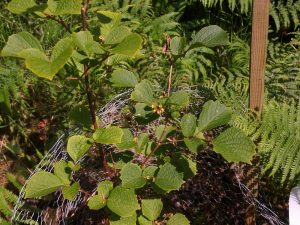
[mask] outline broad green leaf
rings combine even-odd
[[[189,105],[189,94],[184,91],[178,91],[171,93],[169,100],[169,103],[175,105],[183,107],[185,107]]]
[[[182,118],[181,122],[181,126],[182,132],[185,137],[189,137],[193,136],[194,133],[196,129],[197,125],[197,118],[192,114],[185,114]]]
[[[149,110],[145,110],[147,109],[147,104],[143,103],[137,103],[135,106],[135,113],[134,115],[138,117],[145,117],[153,112],[151,108],[149,107],[148,106]]]
[[[171,53],[176,56],[183,54],[183,51],[185,47],[185,39],[181,37],[175,37],[171,39],[170,46]]]
[[[136,214],[135,214],[129,217],[121,217],[119,220],[115,221],[110,221],[110,225],[136,225],[136,219],[137,221]]]
[[[233,127],[226,130],[220,134],[217,138],[213,140],[213,143],[214,151],[220,154],[229,162],[245,162],[250,164],[253,157],[255,153],[255,146],[253,142],[251,140],[242,130],[238,128]]]
[[[138,219],[139,225],[153,225],[152,221],[149,220],[143,216],[140,216]]]
[[[69,114],[69,116],[70,120],[77,124],[81,124],[84,128],[89,129],[91,128],[92,123],[90,115],[89,110],[87,107],[83,106],[74,106],[76,107],[72,108]]]
[[[159,199],[144,199],[141,201],[142,209],[142,214],[147,218],[152,221],[157,219],[160,215],[163,208],[163,204],[161,200]]]
[[[35,173],[28,181],[25,190],[25,198],[41,197],[51,193],[55,191],[61,187],[65,185],[63,181],[53,174],[48,172],[42,171]]]
[[[159,141],[160,139],[161,142],[166,140],[169,135],[175,130],[175,128],[171,126],[161,125],[159,126],[158,126],[155,132],[155,136],[157,141]]]
[[[135,33],[134,33],[125,37],[117,46],[112,49],[111,50],[112,53],[116,54],[125,55],[130,57],[134,57],[142,47],[142,40],[141,36]]]
[[[77,162],[81,157],[85,155],[85,154],[89,149],[91,147],[92,141],[91,139],[81,135],[74,135],[76,136],[71,136],[68,140],[67,147],[67,151],[70,156],[73,160],[75,162]]]
[[[183,179],[183,174],[178,172],[177,171],[175,167],[169,163],[167,163],[160,167],[160,168],[157,174],[157,176],[155,180],[155,183],[158,187],[167,192],[169,192],[173,190],[178,190],[184,182]]]
[[[109,32],[104,42],[104,44],[108,45],[112,45],[117,44],[123,41],[125,37],[126,37],[131,34],[131,32],[129,28],[124,26],[118,26]]]
[[[107,205],[110,210],[116,214],[122,217],[129,217],[135,214],[136,211],[139,207],[136,195],[135,196],[134,190],[118,186],[112,190],[107,201]]]
[[[63,197],[68,200],[71,201],[76,197],[78,192],[80,188],[80,186],[79,182],[76,182],[74,183],[70,186],[66,186],[62,188]]]
[[[122,182],[122,186],[128,188],[137,189],[142,187],[146,184],[146,180],[142,175],[142,170],[137,164],[129,163],[125,165],[120,172],[121,175],[120,178]]]
[[[202,29],[194,36],[191,42],[191,48],[193,48],[193,46],[199,46],[203,45],[208,47],[212,47],[224,45],[228,45],[229,43],[228,35],[227,34],[223,29],[218,26],[214,25],[213,25],[202,28]]]
[[[147,103],[145,104],[151,105],[153,101],[154,97],[152,96],[154,95],[151,83],[147,80],[142,80],[140,83],[135,86],[134,90],[131,94],[131,99],[138,102],[143,103]]]
[[[149,141],[149,134],[145,133],[140,133],[142,134],[139,134],[137,142],[137,150],[138,152],[142,152],[146,148]]]
[[[182,214],[178,213],[174,214],[176,215],[171,216],[171,217],[167,223],[166,225],[190,225],[190,223],[188,219]]]
[[[105,53],[101,46],[99,42],[94,41],[92,34],[88,31],[80,31],[80,32],[72,34],[72,39],[73,37],[74,42],[78,47],[81,50],[89,57],[91,57],[95,54],[101,54]]]
[[[113,183],[111,181],[107,180],[105,181],[103,181],[99,183],[97,188],[98,194],[99,195],[101,199],[106,199],[109,195],[110,192],[113,188]]]
[[[123,130],[120,128],[115,126],[111,126],[111,127],[97,129],[93,135],[93,140],[94,138],[95,142],[102,144],[116,144],[121,143],[123,135]]]
[[[222,104],[218,101],[214,101],[210,100],[204,104],[203,109],[199,117],[198,124],[200,130],[202,131],[206,131],[228,123],[231,119],[232,113],[231,109],[227,108],[226,106]]]
[[[123,69],[116,69],[112,74],[111,79],[110,77],[110,82],[112,82],[114,87],[136,87],[134,86],[138,84],[138,78],[131,72],[127,70]]]
[[[129,129],[121,129],[123,130],[123,134],[121,143],[116,144],[116,147],[120,150],[127,150],[135,148],[137,145],[135,141],[134,142],[134,137]]]
[[[52,80],[55,74],[67,63],[73,52],[73,41],[69,38],[64,38],[59,41],[54,47],[50,59],[44,53],[37,49],[30,48],[30,49],[23,50],[20,54],[21,57],[25,58],[25,63],[27,68],[29,69],[38,76]]]
[[[48,3],[48,8],[47,10],[51,12],[52,15],[56,15],[73,14],[81,14],[82,0],[48,0],[47,5]]]
[[[106,201],[108,200],[101,198],[100,198],[99,194],[95,195],[89,198],[87,206],[92,210],[98,210],[105,207],[106,205]]]
[[[156,172],[158,168],[157,166],[149,166],[145,168],[143,172],[143,177],[146,179],[150,179],[154,178]]]
[[[100,30],[102,40],[103,38],[105,41],[109,33],[117,27],[118,27],[121,21],[121,14],[117,12],[105,11],[97,11],[98,15],[98,19],[101,25]]]
[[[36,0],[13,0],[8,3],[7,8],[10,12],[17,14],[19,14],[30,11],[36,7],[37,5],[35,1]]]
[[[63,160],[61,160],[53,164],[54,170],[54,174],[59,178],[66,184],[64,185],[69,185],[71,181],[70,180],[71,173],[72,171],[70,167],[69,167],[67,162]]]
[[[190,151],[196,154],[200,152],[200,151],[204,149],[203,148],[205,143],[203,140],[198,138],[193,137],[191,138],[184,138],[184,142]]]
[[[26,49],[31,49],[31,48],[43,51],[43,49],[39,41],[31,34],[27,32],[19,32],[21,33],[14,34],[9,37],[7,42],[1,53],[2,56],[5,57],[9,56],[10,57],[21,57],[20,54],[20,52]],[[21,1],[25,2],[24,0]]]
[[[176,154],[172,156],[171,161],[173,165],[177,168],[178,172],[183,172],[184,176],[184,179],[188,179],[193,177],[196,175],[197,171],[197,163],[188,157],[182,154]]]

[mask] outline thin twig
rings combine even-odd
[[[173,61],[171,58],[170,73],[169,71],[168,86],[167,95],[170,96],[171,90],[172,79],[173,69]]]
[[[65,22],[62,17],[59,16],[58,18],[59,18],[58,20],[55,16],[44,13],[44,14],[46,17],[47,18],[48,18],[59,23],[60,24],[65,28],[65,30],[71,34],[72,34],[72,32],[70,28]]]

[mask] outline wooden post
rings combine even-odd
[[[250,108],[252,111],[256,111],[260,113],[262,111],[264,95],[264,79],[266,62],[267,44],[268,35],[269,17],[269,0],[253,0],[253,6],[252,27],[251,50],[250,75]]]
[[[270,0],[253,0],[252,28],[251,49],[250,74],[250,99],[249,104],[251,111],[261,113],[263,108],[264,92],[264,82],[266,62],[267,46],[268,35],[269,19],[269,8]],[[245,225],[256,225],[256,208],[254,202],[251,204],[253,198],[258,198],[259,178],[259,156],[257,155],[253,158],[252,165],[245,165],[244,168],[244,181],[249,190],[248,196],[250,204],[245,212]]]

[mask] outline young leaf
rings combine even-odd
[[[194,36],[191,42],[191,46],[190,49],[194,47],[200,46],[203,45],[208,47],[212,47],[224,45],[228,45],[229,44],[228,37],[227,33],[221,28],[220,27],[215,25],[211,25],[203,28]]]
[[[88,201],[88,204],[87,204],[90,209],[93,210],[98,210],[105,207],[106,205],[106,199],[100,198],[100,196],[98,195],[93,195],[95,196],[90,197]]]
[[[182,107],[185,107],[189,105],[189,94],[183,91],[179,91],[171,93],[169,100],[169,103],[175,105]]]
[[[110,192],[113,188],[113,183],[111,181],[107,180],[105,181],[103,181],[99,183],[97,188],[98,194],[99,195],[101,199],[106,199],[109,195]]]
[[[104,44],[108,45],[112,45],[117,44],[123,41],[125,37],[126,37],[131,34],[131,32],[129,28],[124,26],[119,26],[109,32],[104,42]]]
[[[133,190],[118,186],[112,190],[107,201],[107,205],[110,210],[116,214],[122,217],[129,217],[135,214],[136,211],[139,207],[136,195],[135,195]]]
[[[111,126],[111,127],[97,129],[93,135],[93,140],[94,138],[95,142],[102,144],[116,144],[121,143],[123,135],[123,130],[120,128],[115,126]]]
[[[183,179],[183,174],[177,172],[175,167],[169,163],[167,163],[160,167],[157,176],[155,180],[155,183],[158,187],[167,192],[169,192],[173,190],[178,190],[184,182]]]
[[[74,183],[70,186],[66,186],[62,188],[62,193],[64,198],[70,201],[72,201],[76,196],[80,188],[80,186],[79,182],[76,182]]]
[[[63,160],[61,160],[54,163],[54,174],[59,178],[66,184],[64,185],[69,185],[71,181],[70,180],[71,172],[72,172],[70,167],[69,167],[67,162]]]
[[[5,57],[21,57],[20,54],[20,52],[26,49],[36,49],[42,51],[43,51],[43,49],[39,41],[31,34],[27,32],[19,32],[21,33],[14,34],[9,37],[7,42],[1,53],[2,56]],[[23,0],[22,0],[22,2],[27,2]]]
[[[149,179],[154,177],[156,172],[158,168],[157,166],[149,166],[145,168],[143,172],[143,176],[145,179]]]
[[[214,150],[215,151],[220,154],[229,162],[245,162],[250,164],[253,156],[254,156],[255,152],[255,146],[253,142],[251,140],[243,131],[238,128],[233,127],[226,130],[220,134],[217,138],[213,140],[213,144]]]
[[[143,216],[140,216],[138,219],[139,225],[153,225],[152,221],[149,220]]]
[[[171,39],[170,46],[171,53],[176,56],[183,54],[183,52],[185,45],[185,39],[181,37],[175,37]]]
[[[161,212],[163,208],[163,204],[161,200],[159,199],[143,199],[141,203],[142,207],[142,212],[145,217],[152,221],[157,219],[160,215]]]
[[[76,162],[88,151],[92,144],[91,139],[81,135],[76,135],[70,137],[67,144],[67,151],[70,156],[73,160],[75,162]]]
[[[53,174],[48,172],[42,171],[36,173],[28,180],[25,191],[25,198],[41,197],[51,193],[55,191],[59,188],[65,185],[63,181],[59,178]]]
[[[140,83],[135,86],[134,90],[131,95],[131,99],[138,102],[143,103],[147,103],[145,104],[151,105],[153,101],[154,97],[152,96],[154,95],[151,83],[147,80],[142,80]]]
[[[98,19],[101,25],[100,30],[102,40],[103,38],[105,41],[107,37],[110,32],[116,28],[120,24],[121,20],[121,14],[117,12],[105,11],[98,11]]]
[[[120,150],[128,150],[136,147],[137,145],[135,141],[134,142],[134,137],[129,129],[121,129],[123,130],[123,134],[121,143],[116,144],[116,147]]]
[[[13,0],[8,3],[7,8],[10,12],[17,14],[19,14],[30,11],[30,9],[32,9],[36,7],[37,5],[35,1],[36,0]]]
[[[193,138],[184,138],[184,142],[190,151],[196,154],[200,152],[203,148],[205,143],[202,139],[191,137]]]
[[[55,15],[74,14],[80,14],[82,5],[81,7],[82,0],[48,0],[47,5],[48,5],[48,9],[46,10],[49,10],[51,15]]]
[[[64,38],[59,41],[54,47],[50,59],[42,52],[40,50],[31,48],[29,49],[23,50],[20,54],[21,57],[25,58],[26,67],[39,76],[47,79],[52,80],[55,74],[67,63],[73,52],[73,41],[69,38]]]
[[[218,101],[214,101],[210,100],[204,104],[203,109],[199,117],[198,124],[200,130],[202,131],[206,131],[228,123],[231,119],[232,113],[231,109],[227,108],[226,106],[222,104]]]
[[[174,214],[176,215],[171,216],[171,217],[167,223],[166,225],[190,225],[190,223],[188,219],[182,214],[178,213]]]
[[[181,126],[182,132],[185,137],[189,137],[193,136],[194,133],[196,129],[197,125],[197,118],[192,114],[185,114],[182,118],[181,122]]]
[[[130,57],[134,57],[141,48],[142,46],[142,40],[141,36],[135,33],[134,33],[125,37],[117,46],[112,49],[111,50],[112,53],[116,54],[125,55]]]
[[[114,87],[134,87],[138,84],[138,80],[136,76],[131,72],[127,70],[123,69],[116,69],[112,74],[111,79],[110,77],[110,82],[112,82]]]
[[[146,180],[142,175],[142,170],[138,165],[131,163],[129,163],[125,165],[120,172],[121,175],[120,178],[122,181],[122,186],[128,188],[137,189],[142,187],[146,184]]]

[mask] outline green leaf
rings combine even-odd
[[[166,225],[190,225],[190,223],[188,219],[182,214],[178,213],[174,214],[176,215],[171,216],[171,217],[167,223]]]
[[[157,166],[149,166],[145,168],[143,172],[143,177],[146,179],[154,178],[156,172],[158,168]]]
[[[73,32],[72,37],[74,41],[74,42],[78,47],[81,50],[89,57],[91,57],[95,54],[104,54],[105,52],[102,48],[99,42],[94,41],[92,34],[88,31],[80,31],[82,32],[74,33]]]
[[[73,52],[73,41],[69,38],[64,38],[59,41],[54,47],[50,59],[42,52],[40,50],[31,48],[29,49],[23,50],[20,54],[21,57],[25,58],[25,63],[27,68],[29,69],[38,76],[52,80],[55,74],[67,63]]]
[[[152,221],[150,221],[146,218],[144,216],[140,216],[138,219],[139,225],[153,225]]]
[[[182,132],[185,137],[192,137],[195,132],[197,125],[197,118],[192,114],[185,114],[182,118],[181,122],[181,126]]]
[[[232,113],[231,109],[227,108],[226,106],[222,104],[218,101],[214,101],[210,100],[204,104],[203,109],[199,117],[198,124],[200,130],[202,131],[206,131],[228,123],[231,119]]]
[[[63,160],[59,160],[61,161],[58,161],[53,165],[54,169],[54,174],[59,178],[66,184],[64,185],[69,185],[71,181],[70,180],[71,173],[72,171],[70,167],[69,167],[67,162]]]
[[[81,135],[77,135],[70,137],[68,140],[67,147],[67,151],[70,156],[73,160],[75,162],[76,162],[83,156],[84,156],[87,151],[88,151],[92,144],[91,139]]]
[[[130,57],[134,57],[142,47],[142,40],[141,36],[135,33],[134,33],[125,37],[117,46],[112,49],[111,50],[112,53],[116,54],[125,55]]]
[[[62,188],[62,191],[64,198],[70,201],[71,201],[76,197],[78,192],[80,188],[80,186],[79,182],[76,182],[74,183],[70,186],[66,186]]]
[[[158,126],[155,132],[155,136],[158,142],[159,140],[161,141],[165,141],[169,136],[175,129],[175,128],[171,126],[162,125]]]
[[[131,95],[131,99],[138,102],[143,103],[147,103],[145,104],[151,105],[153,101],[154,97],[153,98],[154,92],[153,94],[152,84],[147,80],[142,80],[140,83],[135,86],[134,90]]]
[[[25,198],[41,197],[56,191],[56,190],[65,185],[63,181],[59,178],[53,174],[48,172],[42,171],[35,173],[27,182],[27,184],[25,190]]]
[[[120,172],[121,175],[120,178],[122,181],[122,185],[123,187],[137,189],[142,187],[146,184],[146,180],[142,175],[142,170],[137,164],[129,163],[125,165]]]
[[[135,214],[129,217],[121,217],[119,220],[115,221],[110,221],[110,225],[136,225],[136,219],[137,221],[136,214]]]
[[[191,48],[193,48],[195,46],[199,46],[203,45],[208,47],[212,47],[224,45],[228,45],[229,43],[228,36],[226,32],[221,28],[220,27],[215,25],[211,25],[203,28],[194,36],[191,42]]]
[[[11,114],[12,110],[11,109],[11,103],[10,99],[9,86],[5,85],[4,86],[0,91],[0,109],[2,109],[5,113],[10,114]]]
[[[94,138],[95,142],[102,144],[116,144],[121,143],[123,135],[123,130],[120,128],[115,126],[111,126],[111,127],[104,128],[100,128],[95,131],[93,135],[93,140]]]
[[[255,146],[253,142],[251,140],[242,130],[238,128],[233,127],[226,130],[220,134],[217,138],[213,140],[214,151],[220,154],[229,162],[245,162],[250,164],[253,157],[255,153]]]
[[[185,107],[189,105],[189,94],[183,91],[179,91],[171,93],[169,100],[169,103],[175,105],[182,107]]]
[[[100,28],[101,38],[105,40],[106,40],[107,37],[109,33],[117,27],[118,27],[121,21],[121,14],[116,12],[106,11],[98,11],[98,19],[100,23],[101,27]]]
[[[169,163],[167,163],[160,167],[157,176],[155,180],[155,183],[158,187],[167,192],[169,192],[173,190],[178,190],[184,182],[183,179],[183,174],[177,172],[175,167]]]
[[[90,115],[89,110],[87,107],[83,106],[74,106],[76,107],[72,108],[69,114],[69,116],[70,120],[78,124],[81,124],[84,128],[89,129],[91,128],[92,123]]]
[[[116,144],[116,147],[120,150],[127,150],[135,148],[137,145],[135,141],[134,142],[134,137],[129,129],[121,129],[123,130],[123,134],[121,143]]]
[[[184,179],[188,179],[193,177],[196,175],[197,171],[197,166],[196,162],[182,154],[176,154],[172,156],[171,160],[172,164],[176,167],[179,172],[183,172],[184,176]]]
[[[108,45],[112,45],[117,44],[123,41],[125,37],[126,37],[131,34],[131,32],[129,28],[124,26],[119,26],[109,32],[104,42],[104,44]]]
[[[107,200],[102,198],[101,199],[99,195],[95,195],[91,197],[90,197],[88,201],[88,207],[92,210],[98,210],[105,207],[106,205]]]
[[[82,0],[48,0],[47,5],[48,3],[48,9],[51,13],[51,15],[55,15],[74,14],[81,14]]]
[[[184,142],[190,151],[196,154],[200,152],[202,150],[203,150],[205,142],[201,139],[193,137],[191,138],[184,138]]]
[[[99,183],[97,188],[98,194],[102,199],[103,197],[103,199],[108,197],[110,192],[113,188],[113,183],[111,181],[107,180],[105,181],[103,181]]]
[[[159,199],[143,199],[141,202],[142,208],[142,212],[145,217],[152,221],[157,219],[160,215],[163,208],[163,204],[161,200]]]
[[[183,52],[185,45],[185,39],[181,37],[175,37],[171,39],[170,46],[171,53],[176,56],[183,54]]]
[[[134,194],[134,190],[118,186],[112,190],[109,197],[107,201],[107,205],[110,210],[116,214],[122,217],[129,217],[135,214],[136,211],[139,207],[136,195]]]
[[[22,14],[20,13],[28,12],[35,8],[37,5],[35,1],[36,0],[13,0],[8,3],[7,8],[10,12],[17,14]]]
[[[123,69],[116,69],[112,74],[111,79],[110,77],[110,82],[112,82],[114,87],[136,87],[134,86],[138,84],[138,78],[131,72],[127,70]]]
[[[145,133],[140,133],[142,134],[139,134],[137,142],[137,150],[138,152],[142,152],[146,148],[149,141],[149,134]]]
[[[31,49],[31,48],[43,51],[43,49],[39,41],[31,34],[27,32],[20,32],[9,37],[7,42],[1,53],[2,56],[5,57],[21,57],[20,54],[20,52],[26,49]],[[27,2],[23,0],[21,0],[24,2]]]

